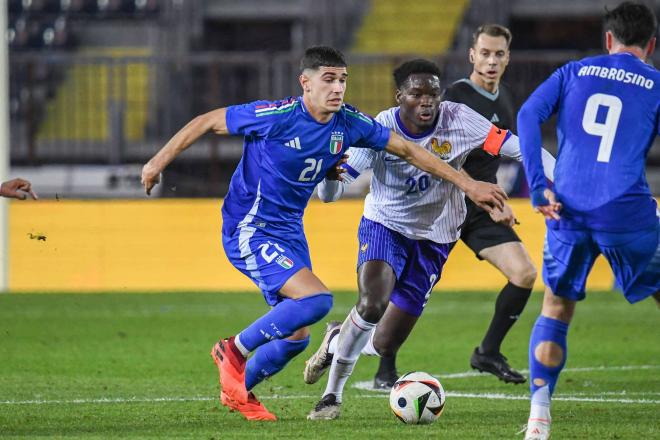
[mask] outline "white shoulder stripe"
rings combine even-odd
[[[270,106],[258,109],[255,110],[255,114],[263,113],[267,112],[278,111],[283,110],[292,106],[296,104],[296,100],[293,101],[283,105],[275,106]]]

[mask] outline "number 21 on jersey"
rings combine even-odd
[[[308,165],[308,166],[303,169],[299,177],[298,181],[305,182],[314,181],[319,173],[322,167],[323,159],[318,160],[318,161],[314,158],[308,158],[303,162]]]
[[[587,133],[601,138],[598,151],[597,161],[606,163],[609,162],[616,133],[622,109],[622,101],[617,97],[612,95],[597,93],[589,97],[586,104],[582,122],[583,129]],[[600,107],[605,107],[608,111],[604,122],[597,122],[598,112]]]

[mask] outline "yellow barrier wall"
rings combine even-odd
[[[238,290],[257,290],[249,280],[230,265],[223,252],[220,235],[221,223],[220,210],[221,202],[217,200],[154,200],[137,201],[60,201],[12,202],[10,206],[10,291],[25,291]],[[363,206],[363,200],[346,200],[329,204],[311,201],[305,215],[305,225],[315,272],[331,289],[356,290],[355,264],[357,257],[356,233]],[[438,289],[500,289],[505,279],[486,262],[480,261],[461,243],[452,252]],[[511,200],[512,205],[521,223],[516,229],[526,245],[536,265],[540,268],[542,248],[545,227],[541,216],[533,212],[527,200]],[[588,287],[594,289],[610,289],[613,281],[607,263],[600,258],[591,274]],[[38,238],[45,235],[45,241]]]

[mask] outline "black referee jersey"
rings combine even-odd
[[[500,83],[498,89],[494,94],[483,89],[468,79],[462,79],[457,81],[445,90],[443,100],[461,103],[466,105],[489,120],[499,128],[515,131],[515,121],[516,113],[514,109],[514,100],[510,90],[505,84]],[[493,183],[497,182],[496,175],[500,161],[499,157],[493,157],[481,149],[476,149],[469,154],[463,167],[468,174],[474,179]]]

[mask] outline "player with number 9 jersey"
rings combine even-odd
[[[534,206],[547,205],[544,193],[547,184],[541,167],[541,138],[540,125],[556,112],[558,149],[553,192],[562,206],[561,219],[547,219],[548,232],[545,243],[543,276],[546,285],[557,295],[576,300],[584,299],[586,279],[597,256],[601,253],[608,259],[628,301],[637,302],[660,290],[660,259],[658,247],[659,224],[656,200],[652,197],[645,175],[646,158],[656,136],[660,134],[660,72],[630,53],[622,52],[588,58],[567,64],[560,68],[531,95],[519,113],[518,124],[524,163]]]
[[[560,221],[549,220],[548,226],[553,229],[588,229],[611,232],[627,232],[652,227],[657,224],[656,203],[651,194],[645,176],[645,163],[647,154],[660,130],[660,72],[631,54],[625,53],[592,57],[569,63],[560,68],[531,95],[519,115],[519,133],[523,150],[523,158],[534,202],[537,206],[547,185],[541,167],[539,123],[546,121],[553,113],[557,113],[557,130],[558,150],[555,174],[554,190],[563,206]]]
[[[546,286],[541,314],[537,319],[530,335],[529,358],[531,402],[525,440],[546,440],[550,437],[551,415],[551,398],[567,359],[567,336],[577,302],[585,298],[586,280],[597,257],[601,254],[608,260],[617,282],[629,303],[636,303],[652,295],[660,305],[660,223],[657,213],[657,204],[651,194],[645,175],[646,156],[660,131],[660,72],[645,62],[654,50],[656,42],[657,18],[644,3],[626,1],[606,12],[604,20],[606,55],[586,58],[563,65],[531,95],[518,114],[518,125],[523,161],[530,186],[533,206],[548,219],[543,255],[543,278]],[[541,172],[541,125],[555,112],[557,116],[558,151],[554,177],[555,188],[549,189]]]

